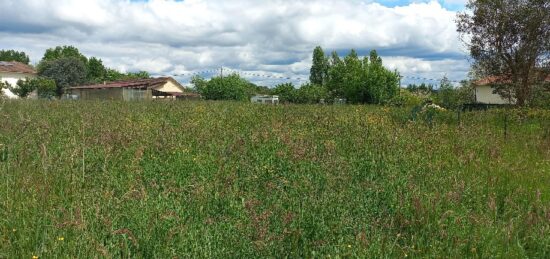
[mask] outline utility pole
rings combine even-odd
[[[223,67],[224,66],[220,67],[220,76],[222,80],[223,78]]]

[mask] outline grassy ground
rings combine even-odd
[[[510,111],[508,137],[504,138],[504,111],[462,113],[460,126],[453,112],[436,114],[431,125],[420,118],[414,122],[409,121],[410,110],[363,106],[269,106],[217,102],[184,103],[48,102],[20,102],[0,103],[0,258],[109,257],[165,258],[172,257],[382,257],[527,257],[550,258],[550,111]]]

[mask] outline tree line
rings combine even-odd
[[[232,74],[225,77],[220,76],[207,80],[201,77],[194,77],[192,81],[196,91],[208,100],[248,100],[253,94],[269,94],[278,95],[281,102],[292,103],[317,103],[323,100],[330,102],[337,99],[344,99],[351,103],[361,103],[384,104],[389,103],[399,95],[399,73],[395,71],[390,71],[383,66],[382,61],[375,50],[371,51],[369,56],[360,58],[355,50],[351,50],[347,56],[342,58],[334,51],[330,57],[326,55],[321,47],[316,47],[313,52],[313,60],[310,75],[310,82],[297,87],[291,83],[283,83],[271,88],[257,86],[236,74]]]
[[[36,90],[41,97],[59,97],[64,93],[67,88],[80,85],[131,79],[147,78],[151,77],[148,73],[143,71],[134,73],[123,73],[111,68],[106,67],[100,58],[92,57],[88,58],[79,51],[76,47],[70,46],[58,46],[46,50],[42,58],[36,66],[38,77],[26,80],[19,80],[16,86],[3,86],[9,88],[15,94],[21,97],[26,97],[32,92]],[[13,50],[0,50],[0,61],[17,61],[28,65],[31,61],[26,53]]]

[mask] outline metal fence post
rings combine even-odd
[[[462,126],[461,119],[461,110],[460,107],[457,111],[458,125],[460,127]]]
[[[508,137],[508,110],[505,111],[504,124],[504,136],[506,140]]]

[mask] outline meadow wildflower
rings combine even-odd
[[[58,237],[58,241],[64,241],[64,237]]]

